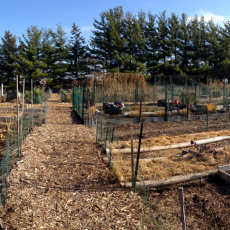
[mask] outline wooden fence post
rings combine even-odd
[[[131,160],[132,174],[132,187],[134,187],[134,163],[133,148],[133,127],[131,127]]]
[[[184,200],[183,187],[179,187],[179,196],[181,208],[181,219],[183,230],[186,230],[186,226],[185,215],[184,204]]]

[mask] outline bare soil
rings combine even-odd
[[[197,133],[206,132],[207,122],[204,120],[198,120],[196,121],[192,121],[170,122],[151,122],[145,123],[144,122],[142,138],[158,137],[163,135],[170,136],[177,136],[183,134],[192,134]],[[138,139],[139,137],[140,130],[141,124],[127,124],[125,125],[120,125],[114,126],[113,125],[115,134],[119,141],[120,140],[130,140],[131,137],[130,132],[130,127],[133,127],[133,131],[134,139]],[[213,120],[209,120],[209,124],[208,129],[210,131],[216,131],[229,129],[230,125],[230,118],[228,115],[228,118],[225,118]]]
[[[182,229],[182,225],[180,220],[181,212],[178,187],[183,187],[184,191],[184,198],[185,210],[187,229],[202,230],[210,229],[215,230],[221,229],[225,230],[230,229],[230,211],[229,213],[230,205],[230,188],[229,184],[217,176],[214,176],[206,179],[199,180],[178,184],[167,188],[151,190],[148,194],[146,215],[145,224],[148,229]]]

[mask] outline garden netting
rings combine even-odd
[[[4,155],[2,156],[0,168],[0,181],[1,185],[0,190],[0,211],[1,213],[6,203],[7,197],[7,188],[9,185],[9,176],[10,172],[13,168],[15,163],[21,158],[23,154],[22,149],[23,142],[29,133],[33,130],[34,126],[40,126],[46,121],[48,112],[48,105],[46,100],[42,109],[30,109],[28,113],[28,108],[19,118],[19,123],[15,117],[9,124],[9,128],[7,133],[5,137],[6,146]]]

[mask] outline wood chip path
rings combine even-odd
[[[15,166],[10,175],[9,180],[9,187],[7,191],[7,204],[2,215],[3,224],[6,229],[80,229],[86,230],[95,229],[141,229],[143,205],[141,198],[127,190],[122,190],[110,169],[103,164],[101,154],[101,148],[95,144],[95,135],[92,129],[79,123],[71,109],[71,104],[65,103],[59,103],[59,95],[53,94],[49,102],[49,110],[47,122],[39,127],[35,127],[32,133],[28,135],[23,145],[23,157]]]

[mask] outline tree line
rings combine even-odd
[[[124,12],[121,5],[107,11],[101,11],[99,20],[95,19],[93,24],[94,28],[88,45],[82,35],[80,28],[73,23],[70,39],[68,38],[61,24],[58,24],[56,31],[45,28],[40,29],[36,26],[32,26],[27,29],[27,33],[18,38],[8,30],[1,39],[0,48],[0,80],[8,84],[14,84],[15,75],[21,75],[26,77],[26,79],[34,79],[34,81],[44,78],[49,82],[57,85],[67,78],[76,78],[86,73],[86,63],[84,59],[88,58],[88,66],[92,65],[95,61],[100,64],[96,68],[99,72],[102,65],[109,72],[142,73],[151,80],[151,76],[172,75],[203,75],[209,77],[218,78],[229,77],[230,65],[230,21],[226,21],[222,27],[217,24],[212,20],[206,22],[204,17],[195,16],[190,18],[184,13],[179,17],[173,12],[170,17],[166,17],[165,11],[156,16],[150,12],[146,13],[140,10],[136,16],[130,12]],[[94,69],[95,68],[89,68],[89,72]]]

